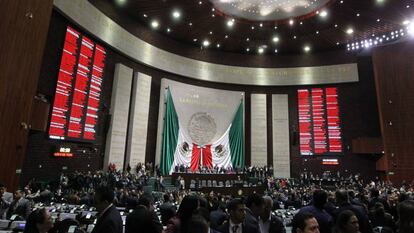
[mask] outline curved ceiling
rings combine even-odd
[[[123,27],[130,31],[134,31],[134,27],[147,27],[149,32],[204,50],[212,50],[243,54],[291,54],[314,53],[325,51],[340,50],[347,52],[357,51],[380,44],[398,40],[407,36],[407,28],[414,15],[414,2],[410,0],[88,0],[103,12],[115,12],[119,18],[128,19]]]

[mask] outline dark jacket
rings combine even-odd
[[[103,215],[99,217],[95,226],[92,232],[93,233],[122,233],[123,229],[122,219],[119,212],[116,208],[115,206],[111,206]]]
[[[259,228],[255,228],[254,226],[244,223],[242,225],[242,232],[245,233],[260,233],[260,232]],[[229,228],[230,226],[230,224],[227,220],[227,222],[220,226],[217,230],[222,233],[232,233]]]
[[[145,232],[146,233],[161,233],[162,229],[162,226],[158,218],[154,212],[148,210],[146,207],[142,206],[138,206],[134,211],[127,216],[125,229],[125,233]]]
[[[340,204],[338,209],[335,211],[334,215],[335,221],[340,213],[345,210],[349,210],[353,211],[358,219],[359,223],[360,232],[363,233],[373,233],[372,228],[365,210],[363,207],[357,205],[353,205],[348,202],[344,203],[342,203]]]
[[[168,220],[175,216],[176,212],[176,208],[172,203],[168,202],[164,202],[160,207],[161,221],[163,225],[167,225]]]
[[[19,200],[14,200],[11,204],[8,210],[7,217],[8,220],[12,215],[17,215],[24,218],[25,219],[28,217],[31,211],[31,203],[28,199],[24,198],[20,198]]]
[[[281,219],[280,219],[276,216],[275,215],[271,215],[271,217],[269,229],[269,233],[286,233],[286,230],[283,223]]]

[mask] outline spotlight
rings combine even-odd
[[[157,20],[153,20],[151,23],[151,27],[155,29],[159,27],[159,22]]]

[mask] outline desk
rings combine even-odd
[[[198,179],[200,183],[204,180],[208,183],[208,181],[216,181],[217,183],[221,182],[225,183],[227,181],[234,181],[239,180],[239,176],[241,181],[248,181],[248,177],[247,174],[234,174],[236,173],[228,174],[215,174],[195,173],[173,173],[172,176],[172,181],[174,185],[176,181],[179,176],[183,177],[185,181],[185,188],[188,189],[190,188],[191,180],[195,181]]]

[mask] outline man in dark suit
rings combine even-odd
[[[15,192],[15,196],[14,200],[10,205],[7,215],[7,219],[9,219],[11,216],[16,215],[21,217],[24,219],[26,219],[29,215],[31,211],[31,204],[29,200],[24,197],[24,192],[21,190],[16,190]]]
[[[225,212],[225,204],[220,202],[219,200],[214,200],[213,203],[212,210],[209,215],[210,222],[211,226],[211,228],[215,229],[219,226],[222,225],[225,220],[227,220],[227,215]]]
[[[362,206],[354,205],[350,203],[348,194],[346,190],[338,190],[335,194],[336,200],[338,205],[338,209],[334,212],[334,217],[336,220],[338,216],[341,212],[345,210],[349,210],[353,211],[358,219],[361,233],[373,233],[372,228],[367,214],[365,210]]]
[[[237,198],[232,200],[228,203],[228,209],[230,217],[229,216],[230,219],[217,229],[219,232],[224,233],[259,233],[259,230],[253,226],[245,223],[244,222],[246,215],[246,208],[242,200]]]
[[[263,214],[264,208],[264,201],[263,197],[257,194],[252,194],[247,197],[246,202],[246,217],[245,221],[246,225],[248,225],[252,226],[257,229],[259,233],[260,231],[259,220],[259,216]]]
[[[152,197],[148,194],[144,194],[139,198],[138,205],[133,212],[128,215],[126,220],[125,233],[134,233],[138,232],[153,233],[161,233],[163,228],[156,214],[153,210],[153,202]]]
[[[163,204],[160,205],[160,207],[161,221],[164,226],[167,225],[168,220],[174,216],[175,216],[176,212],[176,207],[171,203],[169,194],[164,194],[164,200]]]
[[[122,219],[119,212],[113,204],[114,197],[114,193],[113,189],[107,186],[100,186],[96,188],[94,198],[95,206],[99,214],[97,222],[92,232],[93,233],[123,233]]]
[[[261,232],[262,233],[286,233],[286,231],[283,222],[276,216],[271,214],[271,212],[273,208],[273,200],[270,196],[265,196],[264,198],[263,196],[264,202],[264,210],[261,216],[260,215],[259,224]]]
[[[321,233],[330,233],[333,226],[333,219],[331,215],[323,209],[325,205],[327,202],[327,198],[328,196],[326,192],[322,190],[315,190],[313,194],[313,201],[312,205],[307,206],[300,209],[299,213],[307,213],[311,214],[317,219]]]
[[[9,208],[9,207],[13,201],[13,194],[9,192],[7,192],[7,189],[4,184],[0,183],[0,219],[4,219]]]

